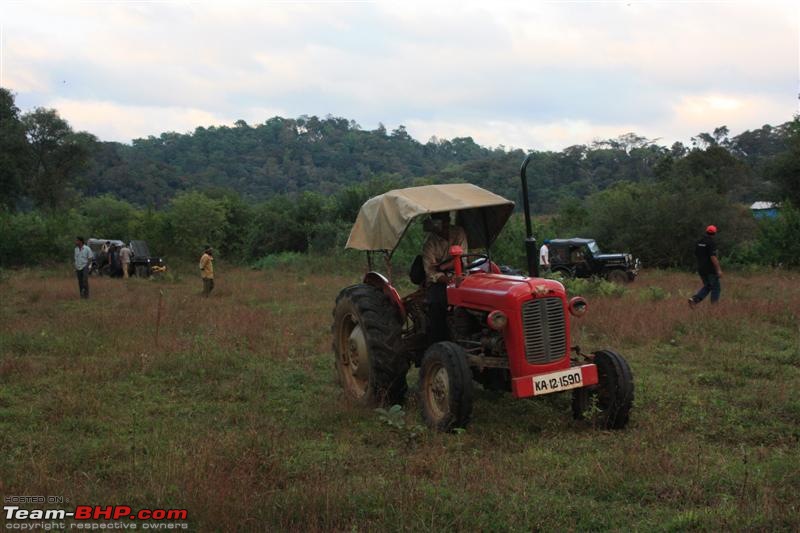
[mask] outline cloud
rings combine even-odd
[[[499,121],[495,120],[464,122],[428,121],[411,119],[407,128],[411,135],[425,142],[432,136],[440,138],[471,137],[480,144],[492,147],[516,148],[557,151],[574,144],[588,144],[595,140],[614,138],[624,133],[634,131],[641,134],[645,128],[640,124],[627,124],[599,125],[579,120],[562,120],[540,123],[532,123],[528,121]]]
[[[716,126],[726,125],[734,132],[757,128],[769,122],[766,117],[783,117],[788,121],[791,117],[793,99],[775,100],[759,95],[728,93],[685,94],[673,104],[673,117],[669,129],[681,133],[682,137],[710,131]]]
[[[159,135],[163,132],[172,131],[182,133],[194,131],[197,126],[230,125],[240,119],[252,124],[263,122],[265,118],[284,114],[281,109],[258,108],[244,110],[239,116],[233,117],[216,114],[202,109],[183,107],[123,106],[112,102],[59,99],[51,102],[49,106],[54,108],[77,130],[89,131],[104,140],[112,140],[120,142],[128,142],[132,139]]]
[[[254,123],[268,118],[257,113],[337,115],[352,119],[371,129],[379,122],[407,125],[420,135],[469,135],[493,145],[561,147],[597,138],[611,137],[633,130],[643,135],[674,138],[710,130],[723,123],[745,128],[786,121],[797,111],[798,47],[798,8],[787,4],[650,3],[405,2],[368,4],[358,3],[145,3],[13,4],[4,7],[3,83],[19,94],[18,101],[30,106],[68,104],[61,113],[104,138],[125,139],[172,129],[183,131],[217,120],[227,124],[239,117]],[[98,105],[107,111],[103,116],[92,112]]]

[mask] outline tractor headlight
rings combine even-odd
[[[508,321],[508,317],[504,312],[497,310],[490,312],[487,318],[487,324],[491,329],[499,331],[503,329],[507,326]]]
[[[588,303],[583,297],[577,296],[570,299],[569,304],[569,310],[571,314],[577,317],[581,317],[587,312],[588,308]]]

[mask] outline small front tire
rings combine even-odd
[[[444,432],[466,427],[471,418],[473,398],[472,374],[468,365],[466,352],[457,344],[450,342],[439,342],[429,347],[426,351],[420,367],[419,380],[420,407],[423,419],[430,428]]]
[[[622,429],[627,425],[634,398],[634,384],[631,370],[625,359],[616,352],[609,350],[602,350],[594,353],[594,362],[597,367],[598,375],[598,385],[573,390],[572,407],[574,418],[579,420],[586,419],[592,422],[597,427],[608,429]]]

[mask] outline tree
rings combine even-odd
[[[724,231],[720,231],[720,248],[728,253],[738,244],[755,233],[752,217],[722,195],[710,188],[695,188],[691,195],[674,188],[668,183],[654,183],[621,183],[590,196],[586,201],[588,215],[584,226],[576,231],[596,239],[603,250],[629,252],[642,259],[645,265],[660,267],[693,265],[693,245],[704,227],[710,223],[718,225]]]
[[[185,257],[199,256],[206,244],[211,245],[216,248],[220,248],[223,238],[227,231],[227,214],[224,201],[212,199],[199,192],[194,191],[179,194],[171,201],[167,215],[167,221],[172,232],[172,240],[175,247],[174,255]]]
[[[59,116],[56,110],[39,108],[24,115],[22,121],[31,150],[31,172],[27,186],[28,192],[38,206],[54,210],[63,203],[68,188],[72,183],[78,172],[87,163],[92,146],[97,140],[88,133],[75,133],[66,121]]]
[[[797,238],[800,233],[800,209],[794,208],[791,202],[784,202],[778,216],[774,219],[765,219],[759,222],[760,235],[756,248],[758,260],[774,265],[800,266],[800,239]]]
[[[308,236],[305,230],[294,218],[292,203],[285,197],[275,197],[268,201],[260,204],[255,208],[248,232],[247,241],[247,254],[250,259],[258,259],[266,255],[285,251],[304,252],[308,249]]]
[[[25,128],[19,116],[19,109],[15,106],[14,96],[10,91],[4,88],[0,88],[0,204],[9,207],[13,207],[16,200],[23,194],[23,183],[30,164],[30,151],[25,132]]]
[[[225,258],[243,258],[245,254],[245,249],[247,234],[253,210],[251,206],[245,202],[238,193],[230,189],[218,188],[211,188],[202,192],[209,198],[219,202],[223,205],[226,218],[224,227],[225,231],[222,241],[219,245],[219,251]]]
[[[142,237],[132,234],[131,225],[135,223],[137,218],[136,208],[124,200],[119,200],[109,195],[98,196],[81,202],[80,211],[86,217],[92,237],[127,240]]]
[[[776,156],[769,168],[768,172],[779,187],[779,193],[780,199],[789,200],[794,206],[800,206],[800,114],[788,125],[788,140],[787,138],[788,149]]]
[[[735,157],[725,148],[717,144],[713,144],[704,149],[693,148],[687,156],[676,161],[672,166],[672,173],[670,180],[675,187],[684,191],[692,191],[692,187],[707,188],[736,199],[741,199],[745,196],[751,181],[751,172],[745,163]]]

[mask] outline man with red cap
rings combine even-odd
[[[698,241],[695,248],[695,254],[697,258],[698,268],[698,272],[703,282],[703,286],[693,297],[689,298],[689,304],[692,309],[710,293],[711,295],[711,303],[714,304],[718,302],[721,290],[720,283],[720,279],[722,276],[722,270],[717,255],[717,246],[714,238],[717,232],[717,228],[713,225],[709,225],[706,229],[705,236]]]

